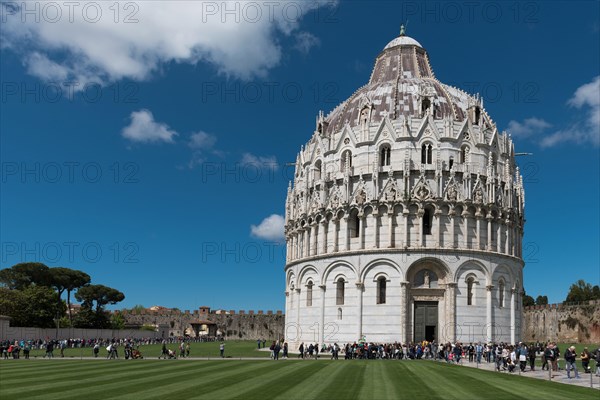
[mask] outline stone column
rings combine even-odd
[[[300,303],[301,303],[300,299],[300,295],[301,291],[299,287],[295,289],[296,293],[296,324],[297,332],[301,332],[300,323]],[[299,286],[300,284],[301,283],[297,282]],[[301,337],[299,338],[300,340],[298,341],[301,341]]]
[[[319,328],[320,332],[319,336],[320,338],[320,343],[323,344],[325,339],[324,327],[325,323],[325,303],[326,285],[320,285],[319,287],[321,290],[321,303],[320,320],[320,324]]]
[[[464,248],[467,249],[469,248],[468,242],[468,238],[469,236],[468,231],[469,213],[467,209],[464,209],[461,215],[463,218],[463,234]]]
[[[350,242],[349,216],[347,214],[343,219],[343,221],[345,229],[345,246],[344,250],[347,251],[351,251]]]
[[[306,257],[310,256],[310,229],[311,228],[307,227],[304,230],[304,245],[302,249],[303,256]]]
[[[359,239],[360,245],[359,244],[360,249],[364,249],[365,247],[365,240],[366,226],[365,228],[366,217],[363,215],[359,217],[360,223],[359,229],[360,229],[359,235],[360,239],[360,241]]]
[[[515,344],[516,339],[515,334],[515,301],[517,296],[516,295],[516,290],[514,287],[511,291],[510,317],[510,330],[511,344]]]
[[[502,240],[502,221],[500,217],[498,217],[497,222],[497,242],[496,244],[497,252],[500,253],[502,252],[502,246],[501,248]]]
[[[488,343],[491,342],[495,339],[491,336],[493,335],[493,330],[492,307],[492,294],[494,287],[493,285],[487,285],[486,288],[486,334]]]
[[[418,247],[421,248],[423,247],[423,239],[424,235],[423,228],[423,220],[424,210],[420,209],[417,213],[418,224],[417,232],[418,230]]]
[[[453,206],[450,210],[449,214],[450,218],[450,222],[451,240],[452,248],[457,248],[456,227],[456,212]]]
[[[441,223],[442,213],[440,209],[439,208],[434,212],[435,224],[435,229],[438,235],[437,244],[434,245],[437,247],[441,247],[442,241],[442,234]]]
[[[510,253],[510,229],[511,231],[510,223],[508,220],[506,224],[505,233],[506,237],[505,244],[504,254],[509,255]]]
[[[377,212],[373,212],[371,220],[373,225],[373,248],[379,248],[379,225],[378,223],[379,215]]]
[[[410,247],[409,238],[409,226],[408,222],[409,216],[409,210],[405,208],[403,212],[404,222],[404,247]]]
[[[311,252],[313,256],[318,254],[318,236],[320,232],[319,228],[318,223],[314,222],[312,226],[312,241]]]
[[[492,251],[492,216],[489,212],[486,218],[487,220],[487,241],[486,250],[488,251]]]
[[[400,309],[401,341],[406,344],[409,340],[408,329],[408,292],[410,283],[407,281],[401,281],[400,284],[401,285],[400,292]]]
[[[393,248],[393,236],[394,232],[393,225],[393,212],[388,212],[387,216],[388,228],[388,248]]]
[[[449,336],[448,340],[453,343],[456,339],[456,290],[457,284],[454,282],[450,282],[446,284],[447,297],[446,295],[447,303],[447,308],[446,323],[448,327],[447,331]]]
[[[357,282],[356,285],[358,293],[357,320],[357,339],[355,340],[359,340],[362,336],[362,331],[363,309],[363,294],[364,284],[361,282]]]
[[[482,218],[481,214],[476,216],[476,245],[477,250],[480,250],[481,248],[481,216]]]
[[[339,236],[340,222],[339,218],[335,217],[334,224],[334,237],[333,248],[333,252],[337,252],[338,251],[339,241]]]
[[[322,249],[321,254],[327,254],[328,252],[327,246],[328,236],[328,225],[329,225],[325,218],[322,221],[321,229],[323,233],[322,234],[321,238],[322,242]]]

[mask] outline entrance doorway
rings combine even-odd
[[[429,341],[438,340],[438,302],[414,302],[414,341],[419,342],[424,340]]]

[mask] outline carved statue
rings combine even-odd
[[[385,196],[385,200],[388,201],[394,201],[396,198],[396,192],[395,188],[391,187],[386,191]]]
[[[450,201],[456,201],[457,199],[457,191],[455,186],[453,185],[452,185],[448,187],[447,194],[447,199]]]
[[[424,186],[426,185],[420,185],[417,190],[416,194],[419,199],[425,199],[429,194],[429,190]]]
[[[429,271],[425,271],[424,276],[424,285],[426,288],[430,288],[430,276]]]
[[[483,201],[483,193],[481,189],[480,188],[475,191],[475,202],[478,203],[482,203]]]
[[[360,190],[358,194],[355,197],[356,203],[360,205],[363,205],[366,201],[366,194],[364,190]]]

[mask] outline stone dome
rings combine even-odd
[[[419,117],[423,111],[423,100],[426,99],[435,119],[448,117],[458,121],[463,121],[466,117],[468,106],[480,104],[480,99],[469,95],[460,89],[441,83],[436,79],[426,50],[415,40],[406,36],[399,36],[390,42],[378,56],[368,83],[354,92],[352,96],[337,107],[327,116],[328,131],[332,132],[339,129],[346,124],[354,126],[360,123],[360,112],[367,106],[371,107],[371,122],[381,121],[386,115],[395,120],[401,117]]]

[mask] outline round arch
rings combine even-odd
[[[417,273],[425,269],[430,269],[437,275],[439,284],[444,284],[454,280],[450,270],[446,264],[442,261],[437,258],[424,257],[412,263],[406,271],[405,280],[409,282],[413,283]]]
[[[404,275],[402,268],[398,264],[391,260],[387,258],[380,258],[375,260],[374,260],[367,264],[363,269],[360,274],[360,282],[364,282],[366,275],[374,268],[382,265],[392,267],[398,274],[401,280]]]
[[[351,278],[356,278],[358,274],[355,267],[351,264],[347,262],[337,260],[328,265],[324,270],[321,279],[326,284],[332,271],[336,271],[336,275],[335,277],[337,281],[338,275],[342,273],[337,273],[337,270],[347,270],[352,274],[343,274],[349,282]]]
[[[315,280],[319,279],[319,274],[317,269],[312,265],[305,265],[307,266],[303,266],[299,272],[298,276],[297,285],[299,285],[303,283],[307,274],[307,273],[312,271],[316,275]],[[316,285],[320,284],[319,282],[315,282]]]

